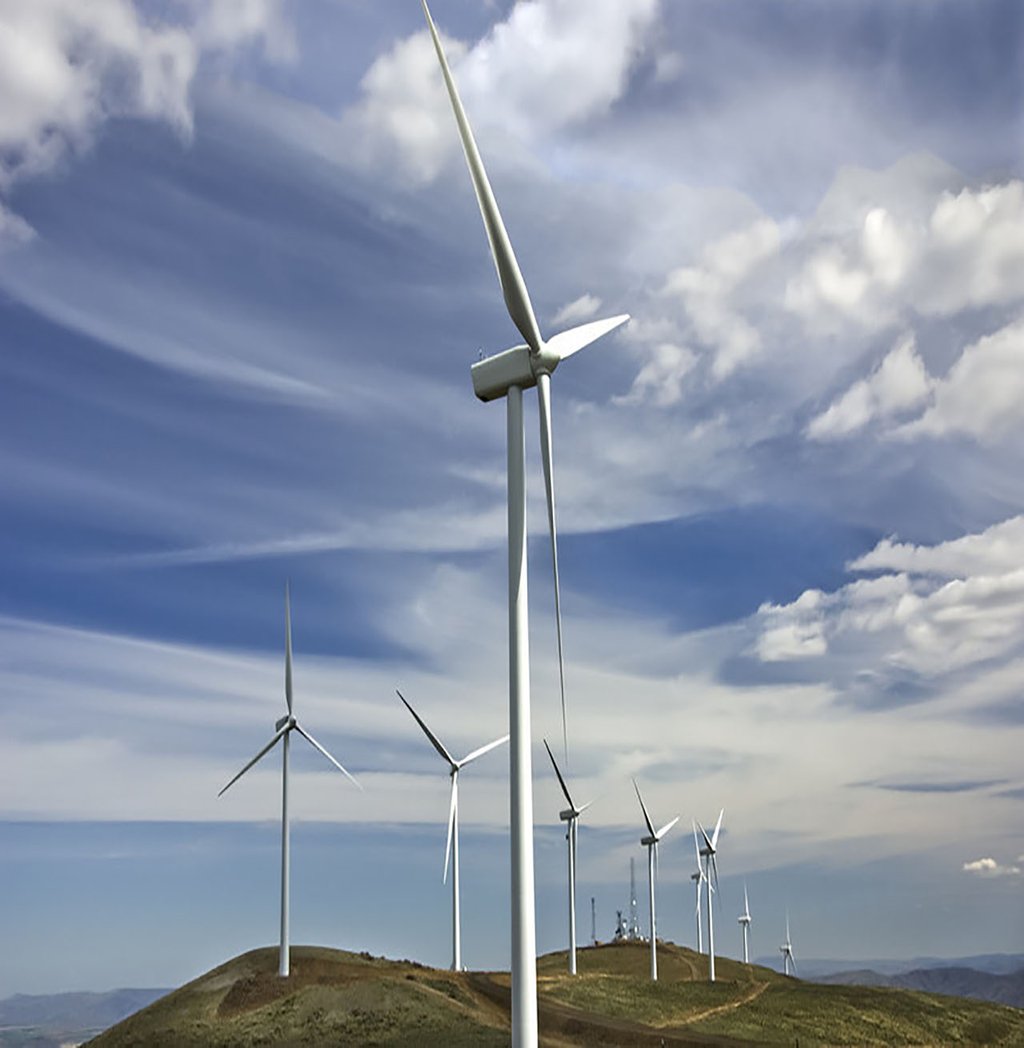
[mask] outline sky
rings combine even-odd
[[[450,893],[442,882],[447,771],[393,692],[398,686],[451,751],[462,755],[507,731],[505,416],[472,396],[468,366],[519,341],[504,308],[420,4],[349,0],[0,0],[0,860],[0,994],[176,984],[277,936],[280,763],[275,752],[218,800],[217,791],[270,736],[283,703],[283,596],[291,580],[297,715],[363,786],[361,793],[308,747],[293,746],[293,939],[447,965]],[[544,332],[627,311],[630,324],[562,365],[552,383],[571,787],[590,807],[579,831],[580,936],[610,937],[635,857],[642,922],[647,884],[634,776],[657,823],[682,816],[661,847],[658,932],[693,944],[693,818],[712,823],[723,806],[717,947],[737,957],[743,884],[750,890],[752,954],[777,961],[788,908],[796,957],[947,957],[1024,950],[1024,69],[1024,10],[1016,0],[517,0],[435,0],[433,9]],[[527,396],[538,949],[564,948],[567,920],[561,798],[540,740],[561,740],[550,561],[533,394]],[[507,756],[497,750],[462,776],[463,959],[472,968],[509,964]]]

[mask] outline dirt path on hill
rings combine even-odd
[[[755,984],[753,988],[746,996],[734,1001],[688,1016],[686,1020],[688,1023],[699,1022],[714,1016],[737,1009],[757,999],[767,988],[770,984],[765,982]]]
[[[752,1043],[724,1036],[679,1029],[655,1028],[633,1021],[598,1015],[541,997],[537,1003],[541,1044],[550,1047],[567,1044],[615,1046],[619,1048],[742,1048],[748,1048]],[[488,973],[466,973],[469,985],[476,992],[502,1008],[504,1015],[509,1016],[511,989]],[[754,994],[739,1003],[755,998]]]

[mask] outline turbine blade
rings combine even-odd
[[[697,825],[695,819],[692,824],[693,826],[693,831],[695,850],[697,861],[698,871],[700,871],[703,878],[703,869],[701,859],[698,835],[697,834]]]
[[[541,741],[543,741],[563,793],[570,808],[576,810],[566,784],[560,772],[546,739]],[[583,805],[585,807],[578,810],[581,812],[589,805]]]
[[[566,330],[555,335],[547,342],[547,350],[557,355],[560,362],[620,326],[630,319],[629,313],[591,322]]]
[[[712,851],[714,850],[711,841],[699,820],[698,819],[697,825],[704,840],[706,847]]]
[[[275,744],[276,744],[290,728],[286,725],[278,730],[268,743],[218,792],[218,797],[222,795],[255,764],[272,749]]]
[[[396,693],[400,699],[407,708],[440,755],[448,762],[450,766],[455,767],[457,763],[447,750],[431,731],[402,694],[401,692],[396,689]]]
[[[473,751],[465,757],[458,763],[458,767],[463,767],[474,760],[508,741],[510,737],[508,734],[487,744]]]
[[[653,826],[639,790],[635,777],[632,781],[643,812],[644,819],[650,836],[655,837],[656,835]]]
[[[679,820],[680,816],[677,816],[657,831],[656,836],[660,841]]]
[[[724,808],[720,810],[720,813],[712,836],[711,843],[712,848],[716,848],[724,814]]]
[[[292,665],[292,647],[290,601],[290,583],[286,580],[285,605],[285,633],[286,651],[285,674],[285,693],[287,708],[290,716],[293,711]]]
[[[447,876],[451,852],[451,848],[454,826],[457,815],[457,771],[452,774],[452,782],[446,844],[443,883],[447,883]]]
[[[359,782],[318,742],[299,724],[295,723],[295,730],[301,735],[316,749],[340,771],[359,789],[363,789]]]
[[[471,129],[428,7],[424,0],[423,7],[454,113],[462,144],[508,313],[534,354],[541,352],[543,342],[527,289],[511,245]]]
[[[575,809],[577,816],[581,815],[585,811],[591,807],[594,802],[592,801],[588,801],[577,809]]]
[[[744,882],[744,892],[745,908],[744,912],[745,916],[749,916],[749,903],[748,899],[747,886]]]
[[[543,372],[537,378],[541,453],[545,486],[553,571],[556,629],[563,739],[563,753],[568,771],[567,736],[567,724],[562,623],[560,605],[560,590],[552,447],[550,374]]]

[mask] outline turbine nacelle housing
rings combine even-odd
[[[534,354],[527,345],[521,344],[481,360],[471,366],[471,373],[474,391],[477,397],[485,402],[499,399],[507,394],[509,387],[517,386],[525,390],[536,386],[539,373],[552,373],[559,361],[557,357],[546,353]]]

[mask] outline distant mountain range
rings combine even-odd
[[[796,957],[800,976],[818,981],[822,977],[848,972],[869,970],[882,975],[898,975],[917,970],[948,968],[967,968],[996,975],[1010,974],[1024,969],[1024,953],[1010,954],[998,953],[949,958],[922,956],[905,960],[883,959],[865,959],[849,960]],[[779,970],[781,963],[779,954],[757,958],[756,963]]]
[[[46,995],[17,995],[0,1000],[0,1048],[29,1045],[33,1048],[57,1048],[61,1045],[78,1044],[87,1040],[165,995],[168,991],[164,989],[141,989],[127,988],[102,993],[74,992]]]
[[[917,969],[894,975],[886,975],[870,969],[860,969],[816,977],[815,982],[838,985],[887,986],[977,999],[1024,1008],[1024,969],[1008,974],[997,974],[970,968],[949,966],[935,968]]]

